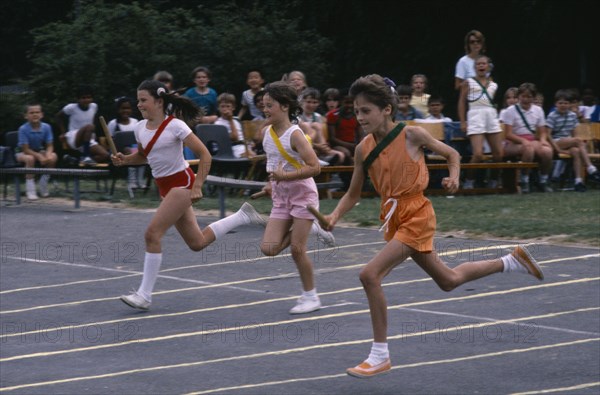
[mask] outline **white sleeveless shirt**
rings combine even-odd
[[[266,168],[267,172],[274,172],[278,167],[280,163],[284,163],[284,171],[291,171],[295,170],[294,166],[287,162],[287,161],[281,154],[275,143],[271,137],[271,132],[270,134],[271,125],[264,131],[263,148],[267,156],[267,161]],[[305,164],[298,153],[292,149],[290,140],[293,133],[297,131],[299,133],[304,134],[298,125],[293,124],[292,126],[285,131],[283,135],[279,137],[279,139],[284,149],[288,154],[302,165]]]

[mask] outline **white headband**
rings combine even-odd
[[[158,97],[160,97],[162,93],[166,93],[166,92],[165,88],[161,87],[159,87],[156,92]]]

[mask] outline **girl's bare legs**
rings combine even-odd
[[[274,256],[278,254],[287,247],[290,246],[292,256],[299,272],[303,290],[302,295],[298,300],[296,305],[290,311],[291,314],[299,314],[311,312],[320,309],[321,304],[316,291],[314,280],[314,273],[313,264],[307,253],[307,242],[314,220],[300,219],[296,218],[288,220],[270,218],[267,225],[261,246],[262,252],[268,256]]]

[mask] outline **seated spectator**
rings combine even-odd
[[[499,113],[499,119],[502,124],[502,116],[506,109],[511,106],[518,103],[518,88],[516,87],[509,87],[505,92],[503,98],[502,108]]]
[[[571,155],[573,162],[573,168],[575,175],[575,191],[582,192],[586,192],[586,187],[583,182],[582,164],[585,164],[590,180],[596,182],[600,182],[600,173],[597,169],[591,162],[587,153],[586,142],[574,137],[573,133],[578,124],[577,116],[574,112],[570,110],[572,99],[570,92],[564,89],[559,89],[555,95],[555,110],[549,114],[546,123],[549,135],[552,137],[551,142],[555,150],[560,153],[565,153]]]
[[[330,111],[337,109],[339,107],[340,95],[340,91],[336,88],[327,88],[322,95],[323,99],[323,103],[320,107],[320,111],[322,114],[326,114]]]
[[[395,116],[395,121],[401,121],[419,119],[423,119],[424,117],[422,113],[410,105],[412,94],[412,87],[405,85],[399,85],[396,89],[398,96],[398,110]]]
[[[329,140],[330,145],[334,150],[343,152],[346,157],[353,159],[354,151],[357,145],[364,137],[363,132],[354,114],[354,105],[352,96],[347,95],[343,97],[340,107],[327,113],[327,120]]]
[[[16,160],[24,164],[26,168],[34,168],[37,162],[41,167],[56,168],[57,156],[54,152],[52,127],[47,123],[42,122],[43,114],[41,105],[37,104],[31,104],[26,106],[25,118],[27,122],[20,126],[18,130],[18,145],[16,149]],[[38,196],[36,191],[35,180],[35,175],[31,174],[26,174],[26,195],[29,200],[37,200]],[[43,198],[49,196],[48,188],[48,184],[50,177],[47,173],[40,177],[39,184],[40,194]]]
[[[108,151],[95,141],[95,127],[97,116],[98,106],[93,101],[93,96],[91,87],[87,86],[80,86],[77,93],[77,102],[68,104],[61,109],[56,115],[56,123],[60,132],[61,139],[65,140],[71,149],[80,151],[82,153],[80,163],[84,165],[94,165],[98,162],[108,162],[109,158]],[[65,123],[69,122],[66,130]]]
[[[123,96],[115,99],[117,117],[109,121],[107,126],[110,133],[113,137],[116,133],[129,131],[133,132],[138,122],[138,119],[131,117],[133,109],[134,98]],[[140,188],[144,185],[145,166],[139,166],[137,167],[128,167],[128,190]],[[128,155],[137,151],[137,145],[124,148],[123,153]]]
[[[442,112],[444,108],[445,103],[442,97],[438,95],[430,95],[427,104],[429,115],[424,120],[429,120],[445,122],[452,122],[451,118],[445,116]]]
[[[553,192],[547,183],[552,167],[553,151],[545,125],[545,117],[543,111],[540,107],[533,105],[533,100],[538,91],[533,83],[522,83],[518,89],[518,103],[508,108],[503,114],[502,121],[505,125],[506,141],[504,152],[505,156],[517,156],[522,162],[531,162],[537,159],[540,174],[538,187],[541,192]],[[529,183],[529,169],[522,169],[520,183],[522,193],[530,192]]]
[[[242,126],[239,120],[233,116],[236,105],[236,100],[234,95],[229,93],[222,93],[217,97],[218,109],[220,115],[215,122],[216,125],[222,125],[227,128],[232,144],[233,153],[236,158],[249,157],[254,157],[256,154],[251,146],[249,146],[246,142]]]
[[[242,93],[241,104],[241,108],[237,116],[239,120],[252,120],[262,116],[264,117],[261,111],[256,106],[254,100],[254,96],[263,89],[264,80],[260,71],[258,70],[252,70],[248,73],[246,82],[249,88]]]
[[[199,118],[200,123],[210,124],[215,122],[218,117],[217,112],[217,95],[216,91],[208,86],[211,79],[211,74],[209,69],[200,65],[192,71],[192,79],[195,86],[187,89],[183,95],[191,99],[196,105],[202,109],[203,115]]]
[[[174,86],[173,84],[174,82],[172,74],[166,71],[159,71],[154,75],[153,79],[155,80],[163,83],[167,89],[168,92],[173,92],[174,90]]]
[[[426,76],[422,74],[414,74],[411,79],[412,96],[411,98],[410,105],[420,112],[423,116],[424,119],[429,115],[428,110],[428,100],[430,95],[426,93],[428,80]]]
[[[290,72],[287,76],[284,76],[284,80],[293,86],[298,96],[299,96],[304,89],[308,86],[306,77],[304,73],[300,71],[295,70]]]
[[[326,127],[326,119],[320,114],[316,110],[320,103],[320,92],[315,88],[306,88],[299,97],[300,104],[302,111],[299,117],[299,125],[305,134],[311,138],[312,145],[320,161],[323,161],[325,165],[344,164],[346,156],[340,151],[333,150],[329,144],[325,139],[323,135],[323,128]]]

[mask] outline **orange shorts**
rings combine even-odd
[[[433,249],[433,242],[436,225],[436,217],[431,203],[422,193],[410,196],[397,198],[398,203],[395,211],[391,217],[385,230],[384,239],[388,241],[395,239],[420,252],[431,252]],[[382,204],[380,218],[383,221],[391,208],[391,204],[385,205],[385,200],[382,199]]]
[[[164,198],[172,188],[192,189],[195,179],[195,175],[191,168],[188,167],[184,170],[165,177],[161,177],[154,179],[158,187],[160,196]]]

